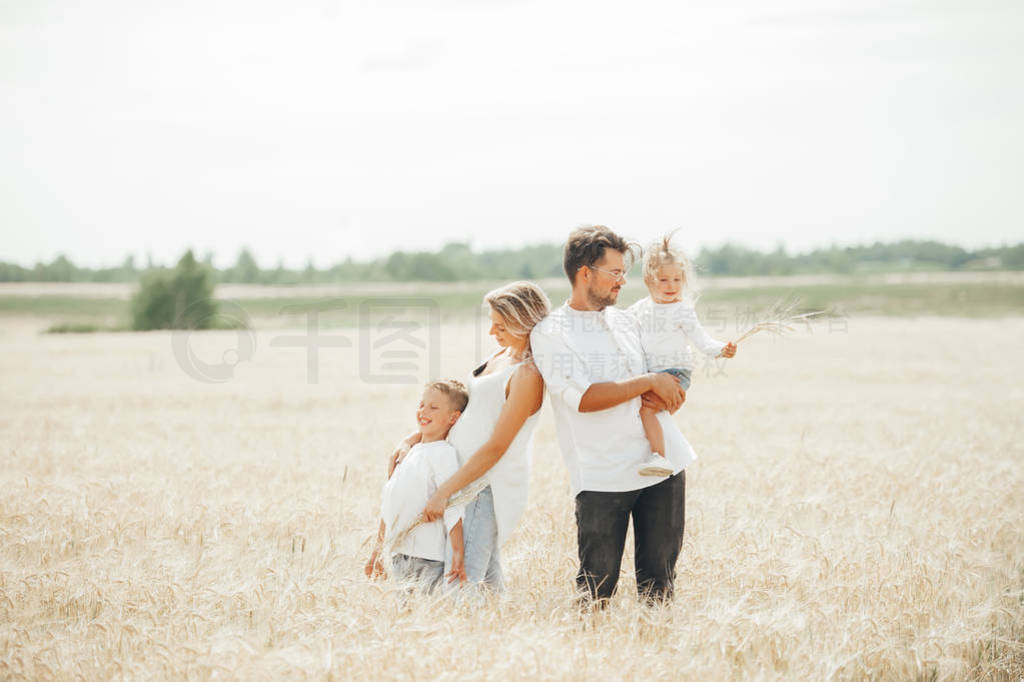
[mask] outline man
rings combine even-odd
[[[621,237],[602,225],[575,230],[570,236],[564,250],[564,269],[573,287],[570,299],[536,326],[531,335],[532,353],[551,397],[558,435],[576,503],[579,567],[576,583],[585,596],[603,606],[615,591],[630,517],[634,525],[636,584],[641,597],[657,602],[672,598],[676,560],[681,548],[684,524],[685,468],[696,456],[668,414],[659,414],[666,441],[666,455],[673,466],[673,475],[666,477],[640,476],[637,465],[652,454],[639,414],[641,403],[675,412],[686,398],[674,375],[646,372],[637,322],[630,314],[614,307],[634,255],[631,246]]]

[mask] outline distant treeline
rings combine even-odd
[[[211,271],[215,282],[278,285],[356,281],[446,281],[532,279],[563,276],[561,261],[561,245],[551,244],[475,252],[465,243],[449,243],[436,252],[394,252],[388,257],[366,262],[357,262],[349,258],[328,268],[318,269],[310,263],[303,269],[275,268],[261,269],[249,250],[243,248],[233,266],[219,270],[213,264],[213,254],[208,254],[202,261]],[[789,254],[782,246],[768,253],[729,243],[716,247],[704,247],[696,257],[698,271],[707,276],[741,276],[836,273],[841,274],[919,271],[1024,270],[1024,242],[1017,245],[971,250],[938,242],[905,240],[887,244],[879,242],[866,246],[831,247],[798,254]],[[49,263],[39,263],[30,268],[0,261],[0,281],[115,282],[135,282],[146,272],[159,268],[151,262],[139,267],[131,255],[116,267],[91,269],[78,267],[62,255]]]

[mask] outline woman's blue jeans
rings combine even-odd
[[[497,592],[503,589],[503,579],[497,535],[497,524],[491,487],[487,486],[467,505],[463,522],[463,535],[465,548],[464,563],[467,576],[467,584],[475,586],[484,585]],[[445,565],[445,575],[451,568],[451,546],[448,542]]]

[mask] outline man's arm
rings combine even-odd
[[[625,380],[590,384],[579,403],[579,412],[593,412],[605,410],[638,397],[650,391],[659,398],[670,412],[674,412],[685,401],[685,394],[676,377],[665,373],[649,373]]]
[[[531,332],[531,348],[534,361],[538,370],[541,374],[546,388],[553,400],[562,400],[571,410],[580,411],[581,398],[591,384],[587,375],[575,354],[566,344],[557,328],[542,321]]]
[[[535,326],[531,334],[531,344],[534,358],[552,398],[562,400],[572,409],[581,413],[604,410],[645,394],[656,401],[659,408],[675,412],[682,404],[686,397],[676,378],[668,374],[649,373],[623,381],[591,383],[583,367],[561,337],[557,330],[548,328],[542,323]]]
[[[668,411],[673,414],[676,410],[669,410],[668,405],[655,394],[652,392],[642,394],[642,406],[650,409],[656,412]]]

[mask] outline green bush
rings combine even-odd
[[[208,268],[197,263],[190,249],[183,255],[174,269],[154,269],[143,274],[139,288],[132,301],[132,329],[140,331],[159,329],[209,329],[216,323],[217,305],[213,298],[214,285]]]
[[[92,332],[104,331],[104,328],[94,323],[84,323],[67,322],[63,323],[56,323],[50,326],[45,333],[60,334],[94,333]]]

